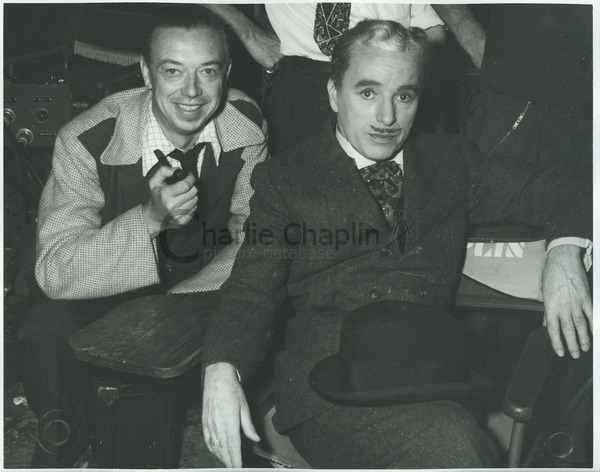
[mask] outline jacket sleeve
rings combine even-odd
[[[87,299],[108,296],[159,283],[159,279],[154,244],[150,237],[139,205],[102,226],[100,212],[106,202],[100,185],[95,161],[68,126],[58,133],[53,156],[53,167],[41,198],[38,219],[36,277],[38,284],[47,296],[54,299]]]
[[[293,248],[285,238],[285,228],[292,220],[284,199],[264,164],[257,166],[252,177],[252,185],[255,192],[250,203],[249,225],[252,229],[252,236],[247,234],[248,240],[241,247],[236,257],[231,276],[221,289],[221,309],[212,316],[205,338],[203,357],[203,363],[205,367],[217,362],[227,362],[235,366],[243,379],[247,379],[254,371],[262,359],[270,343],[273,320],[286,296],[285,285],[288,276],[290,264],[294,257]]]
[[[267,145],[267,125],[263,119],[262,131],[264,136],[264,141],[258,144],[247,146],[243,151],[241,157],[245,162],[237,177],[230,205],[230,218],[228,222],[228,230],[232,237],[231,243],[221,248],[213,259],[196,274],[173,287],[169,292],[174,294],[218,290],[225,281],[229,278],[236,255],[245,238],[243,227],[249,214],[249,201],[253,194],[253,190],[250,181],[253,170],[257,164],[266,160],[268,156]]]
[[[464,141],[465,147],[461,154],[467,156],[467,165],[469,176],[469,200],[470,222],[478,223],[507,220],[544,227],[547,240],[571,236],[592,239],[592,191],[582,172],[569,165],[554,165],[536,168],[518,159],[506,157],[489,158],[482,153],[470,142]]]

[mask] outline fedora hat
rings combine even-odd
[[[343,320],[339,352],[319,362],[312,370],[309,378],[312,388],[324,398],[335,403],[354,405],[386,405],[472,397],[484,393],[492,385],[488,379],[469,369],[466,357],[465,334],[461,321],[449,314],[428,306],[396,301],[382,301],[362,307],[348,314]]]

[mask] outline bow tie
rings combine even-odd
[[[172,151],[168,156],[180,162],[183,170],[194,175],[197,179],[199,174],[198,173],[198,167],[197,163],[199,154],[204,148],[206,143],[202,142],[195,145],[185,153],[177,148]]]
[[[379,161],[367,167],[362,168],[359,172],[373,194],[377,198],[400,198],[402,193],[403,174],[400,165],[394,160]]]
[[[396,161],[389,160],[387,161],[379,161],[367,167],[360,169],[359,173],[372,194],[378,202],[385,218],[393,231],[394,237],[397,240],[399,252],[403,255],[406,245],[406,238],[408,233],[408,229],[403,217],[403,173],[401,167]]]

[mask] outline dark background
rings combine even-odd
[[[68,91],[67,95],[57,95],[49,109],[56,128],[109,94],[125,89],[144,86],[139,65],[120,66],[82,57],[73,53],[73,42],[79,41],[111,49],[139,53],[150,15],[160,4],[123,3],[115,4],[16,4],[4,3],[4,58],[5,108],[12,105],[6,102],[8,87],[16,86],[24,102],[32,97],[30,86],[37,85],[36,94],[58,89]],[[12,140],[21,126],[5,127],[4,142],[4,381],[5,467],[28,467],[35,440],[37,422],[29,409],[22,405],[15,405],[13,399],[23,395],[20,372],[22,368],[18,348],[18,325],[37,294],[33,271],[35,260],[35,220],[42,185],[50,169],[52,153],[51,138],[44,142],[36,140],[26,148],[12,145]],[[498,312],[464,314],[466,318],[472,317],[477,320],[474,330],[482,333],[483,340],[501,330],[507,336],[498,336],[507,345],[489,346],[484,344],[476,346],[477,350],[487,352],[480,363],[484,371],[492,369],[500,380],[506,383],[514,366],[514,359],[500,358],[498,352],[519,352],[513,346],[523,344],[525,334],[540,324],[541,315],[515,312],[503,314],[504,325],[498,326]],[[438,118],[426,124],[454,133],[461,131],[461,107],[475,74],[469,67],[468,59],[448,34],[443,80],[433,105],[429,112]],[[242,90],[261,104],[264,96],[263,70],[248,54],[235,35],[229,35],[233,65],[228,85]],[[246,15],[264,25],[264,18],[253,4],[235,5]],[[471,6],[476,16],[485,25],[487,5]],[[27,118],[35,125],[33,114]],[[189,458],[184,454],[182,467]]]

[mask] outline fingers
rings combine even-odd
[[[150,189],[157,187],[164,187],[169,188],[174,195],[184,193],[194,186],[196,178],[192,174],[188,174],[183,180],[170,184],[165,181],[173,175],[178,168],[166,166],[161,166],[153,173],[149,179],[149,185]]]
[[[162,230],[168,228],[177,228],[187,225],[194,216],[197,209],[198,197],[198,191],[195,185],[195,177],[191,174],[181,181],[168,185],[163,180],[172,174],[175,169],[167,166],[161,166],[149,180],[150,196],[148,215],[152,218],[153,224],[153,228],[158,227]]]
[[[589,328],[593,334],[593,307],[591,299],[588,295],[582,304],[582,310],[586,317],[589,324]]]
[[[545,323],[553,349],[561,358],[565,353],[567,348],[574,359],[580,358],[581,351],[588,351],[591,345],[592,311],[592,304],[587,277],[580,257],[581,247],[570,245],[559,245],[548,251],[542,282],[542,286],[545,309]]]
[[[190,222],[194,215],[197,209],[197,197],[194,197],[186,202],[179,206],[168,214],[165,219],[166,226],[171,228],[176,227],[181,227],[186,225]]]
[[[239,421],[236,417],[225,414],[218,415],[218,409],[216,412],[213,407],[205,406],[204,411],[208,411],[206,418],[203,411],[203,426],[204,441],[211,452],[227,467],[234,467],[239,468],[242,466],[241,455],[241,449],[240,426]]]
[[[167,166],[161,166],[150,176],[149,181],[150,186],[158,185],[163,183],[165,179],[169,177],[175,172],[176,168],[171,167]]]
[[[203,398],[203,432],[205,442],[210,451],[220,459],[226,467],[242,468],[241,443],[241,422],[250,422],[250,415],[244,393],[235,373],[235,369],[232,365],[224,363],[218,363],[207,367],[205,376]],[[252,426],[245,425],[244,429],[255,430]]]
[[[561,335],[560,323],[557,318],[551,318],[546,314],[545,320],[551,344],[553,349],[559,357],[564,357],[564,347],[562,342]]]
[[[565,352],[565,347],[563,342],[563,338],[572,357],[576,359],[580,357],[580,349],[585,352],[589,351],[591,344],[591,340],[589,335],[588,320],[591,326],[591,306],[585,308],[581,310],[571,309],[565,307],[558,313],[554,312],[546,312],[544,323],[547,327],[552,347],[559,357],[563,357]],[[589,308],[589,312],[585,310]]]
[[[242,430],[245,436],[249,439],[255,442],[259,442],[261,440],[254,427],[252,422],[250,412],[247,403],[242,406],[240,413],[241,413],[241,424]]]
[[[568,317],[560,317],[560,324],[563,335],[566,342],[567,348],[571,354],[572,357],[576,359],[579,358],[580,354],[579,346],[577,338],[577,333],[574,327],[573,321],[570,316]]]
[[[588,332],[588,325],[586,317],[583,312],[583,311],[579,310],[573,314],[573,322],[574,326],[579,342],[578,344],[584,352],[588,351],[590,347],[590,338]],[[575,340],[575,344],[577,347],[577,340]],[[570,347],[569,349],[572,353],[573,352]],[[579,354],[578,349],[576,354]]]

